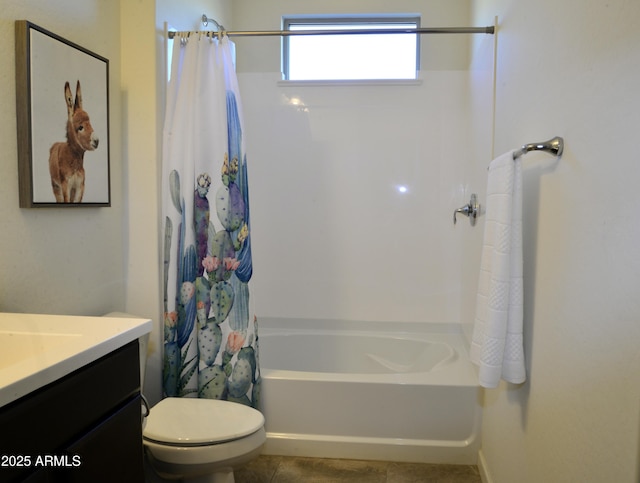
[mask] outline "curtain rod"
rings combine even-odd
[[[457,27],[435,28],[402,28],[380,29],[347,29],[325,30],[297,30],[293,31],[289,30],[259,31],[195,31],[181,32],[169,31],[167,36],[171,39],[178,35],[187,35],[201,33],[220,35],[221,34],[231,37],[243,37],[256,36],[260,37],[269,36],[287,36],[310,35],[346,35],[369,34],[475,34],[479,33],[484,34],[494,34],[495,26],[488,26],[486,27]]]

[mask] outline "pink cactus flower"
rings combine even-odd
[[[164,321],[166,326],[170,327],[174,327],[176,324],[178,316],[176,311],[171,311],[173,312],[165,312],[164,317]]]
[[[237,353],[242,347],[245,341],[245,337],[243,333],[236,331],[234,331],[229,334],[227,341],[226,348],[225,350],[230,353]]]
[[[218,258],[214,256],[208,256],[203,259],[202,264],[208,274],[214,271],[219,267],[220,263]]]
[[[227,271],[233,271],[237,269],[240,263],[236,258],[224,257],[223,262]]]
[[[190,299],[194,296],[195,292],[195,286],[193,282],[186,281],[182,283],[180,294],[180,299],[183,304],[187,304]]]

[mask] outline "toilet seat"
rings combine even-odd
[[[157,444],[186,447],[215,445],[243,438],[260,430],[264,425],[264,416],[258,411],[245,405],[228,401],[190,398],[165,398],[152,408],[147,418],[143,433],[143,439]]]

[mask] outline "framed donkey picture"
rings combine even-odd
[[[109,63],[107,59],[25,20],[15,22],[16,46],[16,99],[20,208],[46,207],[99,207],[110,206],[109,107]]]

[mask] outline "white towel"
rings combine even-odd
[[[512,383],[523,383],[526,378],[523,343],[522,196],[522,169],[520,157],[514,160],[511,150],[490,162],[488,178],[485,227],[477,298],[476,315],[470,353],[471,361],[479,366],[479,380],[481,387],[496,388],[501,378]]]

